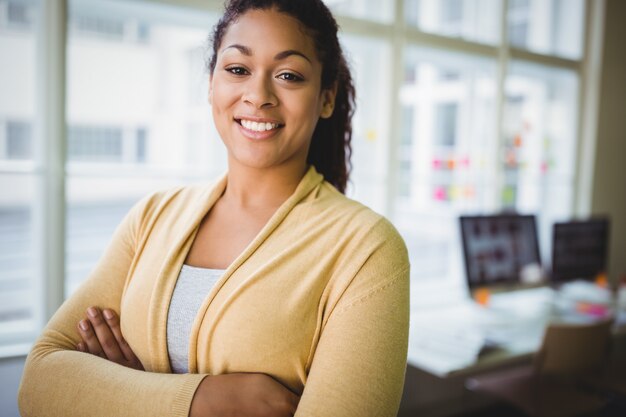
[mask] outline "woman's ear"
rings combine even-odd
[[[333,113],[335,105],[335,101],[337,92],[337,82],[335,82],[331,88],[322,91],[322,108],[320,113],[320,117],[326,119],[331,117]]]

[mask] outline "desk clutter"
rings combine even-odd
[[[412,313],[409,341],[409,363],[440,377],[468,374],[493,366],[530,358],[541,345],[545,330],[551,324],[584,325],[607,319],[613,320],[613,332],[626,334],[626,286],[616,294],[587,281],[577,281],[562,286],[556,290],[549,287],[542,287],[490,294],[487,304],[481,304],[470,299],[437,309],[417,310]]]
[[[626,401],[626,369],[609,365],[610,348],[626,340],[626,286],[626,282],[609,284],[605,271],[608,251],[609,221],[603,218],[553,224],[552,258],[547,269],[541,261],[535,216],[508,214],[489,216],[461,216],[460,223],[465,265],[467,292],[453,300],[436,306],[432,303],[411,311],[408,364],[442,378],[455,377],[464,379],[466,390],[501,400],[530,416],[543,417],[590,415],[618,401]]]
[[[409,363],[440,377],[469,374],[497,365],[528,359],[540,349],[547,328],[554,324],[578,325],[583,326],[606,320],[611,320],[613,332],[626,332],[626,286],[610,288],[605,274],[610,222],[605,218],[595,218],[584,221],[556,223],[553,228],[553,245],[551,267],[548,274],[542,264],[537,236],[535,215],[504,214],[484,216],[460,216],[460,222],[467,286],[473,297],[441,308],[419,309],[412,312],[409,342]]]

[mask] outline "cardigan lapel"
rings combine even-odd
[[[168,310],[172,295],[180,270],[197,232],[200,222],[222,194],[226,186],[226,175],[225,175],[215,183],[209,185],[200,195],[189,210],[180,215],[189,215],[188,220],[181,229],[177,239],[173,242],[164,259],[160,272],[156,278],[152,293],[148,316],[148,326],[151,364],[154,372],[170,373],[171,369],[168,355],[166,334]]]
[[[152,292],[152,297],[149,308],[148,325],[151,364],[153,372],[171,373],[167,347],[167,316],[172,295],[181,267],[194,240],[200,223],[206,214],[220,197],[226,188],[227,176],[223,177],[205,190],[190,211],[189,219],[168,251]],[[197,362],[196,358],[198,330],[208,307],[214,296],[225,282],[241,264],[245,262],[282,222],[296,205],[316,187],[323,182],[324,178],[311,166],[298,185],[293,193],[278,209],[259,233],[242,253],[236,258],[213,288],[201,307],[191,330],[189,357],[189,369],[191,373],[197,372]]]
[[[189,349],[189,373],[197,373],[197,345],[200,327],[203,325],[207,327],[207,331],[211,332],[217,323],[204,323],[203,319],[210,304],[223,285],[229,278],[259,247],[273,232],[289,214],[297,204],[305,198],[312,191],[324,181],[323,176],[317,172],[313,166],[310,166],[308,170],[296,188],[294,192],[277,210],[259,233],[239,256],[235,259],[212,289],[203,303],[200,308],[192,326]]]

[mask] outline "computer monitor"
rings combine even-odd
[[[551,279],[555,282],[561,282],[578,279],[593,280],[599,274],[606,273],[610,223],[608,218],[593,218],[586,220],[555,223],[553,227],[552,264]]]
[[[506,287],[540,281],[542,277],[539,247],[537,237],[535,215],[503,214],[500,215],[460,216],[460,222],[467,281],[470,291],[480,287]]]

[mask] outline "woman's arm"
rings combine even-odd
[[[145,416],[216,417],[232,414],[233,408],[250,417],[265,416],[279,417],[292,415],[299,399],[270,377],[265,375],[243,374],[228,376],[211,376],[195,374],[176,375],[144,372],[140,363],[135,363],[137,369],[132,369],[128,360],[123,361],[119,353],[124,349],[118,344],[105,341],[107,322],[100,317],[101,308],[119,311],[124,287],[134,257],[140,224],[150,200],[145,200],[134,207],[116,231],[110,245],[90,277],[61,307],[52,318],[35,344],[27,359],[18,396],[19,407],[22,416],[104,417]],[[91,331],[98,341],[91,339],[91,347],[85,343],[85,352],[76,349],[82,338],[77,325],[85,320],[85,312],[91,307],[98,307],[96,317],[88,316]],[[99,349],[100,355],[86,354],[89,349]],[[112,335],[115,330],[108,328]],[[116,345],[120,352],[115,352]]]
[[[187,417],[194,393],[205,375],[172,375],[149,373],[127,368],[93,355],[88,355],[76,350],[75,346],[81,340],[76,326],[89,306],[107,306],[119,311],[124,285],[134,256],[140,223],[150,200],[146,199],[134,207],[117,229],[109,246],[97,266],[88,279],[61,307],[54,315],[33,347],[27,359],[18,397],[20,411],[23,416],[65,416],[176,416]]]
[[[334,308],[324,326],[313,358],[305,387],[296,413],[296,417],[394,417],[397,413],[403,389],[408,341],[409,313],[409,268],[405,245],[395,231],[384,228],[373,228],[370,234],[381,233],[386,242],[368,259]]]
[[[201,417],[206,416],[217,417],[239,415],[250,417],[293,417],[300,398],[270,376],[262,374],[240,374],[208,376],[202,380],[193,398],[189,415],[191,417]],[[132,350],[123,337],[119,323],[119,317],[113,310],[105,309],[101,311],[96,307],[89,307],[87,313],[87,317],[79,322],[78,327],[82,340],[77,346],[80,351],[91,354],[130,368],[143,370],[143,368]]]

